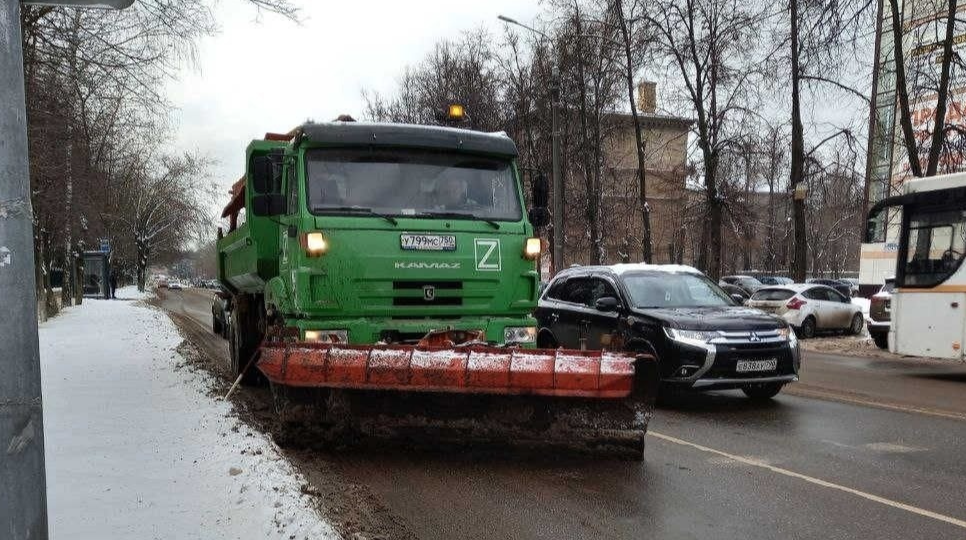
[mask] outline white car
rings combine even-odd
[[[794,327],[800,338],[813,338],[819,331],[836,330],[844,330],[856,335],[862,332],[864,324],[864,316],[860,306],[852,303],[850,299],[828,286],[815,284],[794,284],[790,285],[765,287],[755,292],[747,303],[747,306],[777,315]]]
[[[169,290],[182,290],[183,286],[181,282],[177,281],[171,281],[168,286]]]

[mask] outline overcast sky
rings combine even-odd
[[[360,91],[370,89],[389,94],[406,65],[419,62],[441,38],[454,37],[467,30],[485,26],[495,33],[503,31],[497,17],[500,13],[528,22],[540,12],[537,0],[489,0],[481,3],[446,0],[371,1],[361,0],[294,0],[303,8],[301,25],[263,12],[261,16],[243,0],[222,0],[214,10],[221,32],[199,42],[197,62],[176,81],[169,84],[168,97],[178,109],[172,115],[176,136],[172,143],[177,150],[200,151],[218,162],[211,167],[212,179],[226,190],[243,172],[244,148],[251,139],[262,137],[266,131],[285,132],[309,118],[320,121],[331,120],[343,112],[360,118],[365,110]]]

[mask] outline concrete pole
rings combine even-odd
[[[564,268],[563,191],[563,180],[561,170],[560,142],[561,138],[559,122],[560,92],[559,69],[554,65],[551,77],[551,116],[552,156],[553,222],[552,255],[553,269],[554,275]]]
[[[24,81],[20,21],[20,6],[18,0],[0,0],[0,93],[0,228],[0,300],[3,306],[3,315],[0,319],[0,537],[15,540],[48,538],[41,388],[34,268],[32,213],[29,184]]]

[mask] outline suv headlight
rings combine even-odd
[[[669,338],[673,340],[688,343],[697,343],[704,344],[721,337],[720,332],[716,331],[683,330],[679,329],[667,328],[666,332]]]
[[[324,343],[335,343],[346,344],[348,341],[348,330],[305,330],[305,341],[309,342]]]
[[[504,343],[534,343],[536,340],[536,327],[529,326],[531,327],[505,327],[504,332]]]
[[[793,346],[797,343],[797,336],[792,328],[787,326],[783,328],[778,329],[778,335],[784,338]]]

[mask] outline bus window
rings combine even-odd
[[[906,231],[906,254],[901,285],[909,287],[933,287],[945,281],[960,265],[966,252],[966,212],[959,210],[950,211],[916,210],[910,214],[909,225]]]

